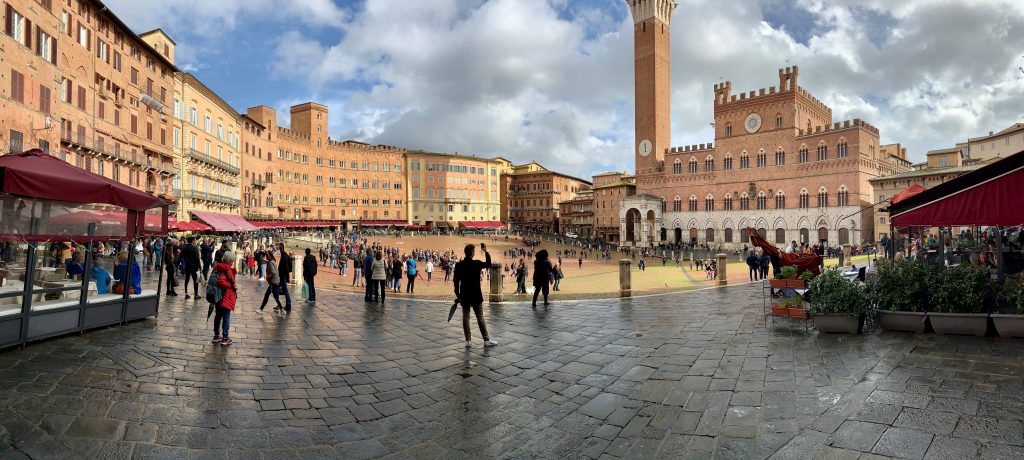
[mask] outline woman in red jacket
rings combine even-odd
[[[233,343],[229,336],[229,329],[231,312],[234,310],[237,298],[237,291],[235,286],[236,272],[233,266],[235,260],[235,256],[233,252],[228,251],[223,254],[220,262],[215,265],[213,272],[215,274],[219,272],[223,275],[218,277],[218,286],[223,289],[223,296],[220,302],[216,305],[213,329],[215,334],[212,343],[219,344],[227,346]],[[215,275],[211,275],[211,280],[214,276]]]

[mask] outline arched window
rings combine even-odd
[[[732,243],[733,241],[733,230],[730,228],[725,228],[724,231],[724,239],[726,243]]]
[[[697,197],[693,195],[689,198],[689,211],[694,212],[698,211],[698,206]]]
[[[748,194],[745,192],[741,195],[740,200],[740,210],[748,210],[750,209],[749,204],[749,198]]]
[[[828,207],[828,192],[823,186],[818,193],[818,207]]]
[[[802,146],[799,150],[799,163],[807,163],[809,160],[809,154],[808,150],[806,146]]]
[[[782,128],[783,126],[783,118],[781,114],[777,114],[775,118],[776,128]]]
[[[715,209],[715,202],[714,197],[710,194],[708,194],[705,199],[705,211],[714,211]]]
[[[826,161],[828,158],[828,150],[827,146],[822,143],[817,148],[817,161]]]
[[[766,195],[763,191],[758,194],[757,199],[757,209],[759,210],[763,210],[767,208],[767,197]]]
[[[673,174],[678,175],[682,174],[682,164],[681,160],[677,158],[673,163]]]
[[[697,162],[696,158],[691,158],[689,161],[688,165],[688,169],[689,173],[693,174],[697,173]]]
[[[776,209],[785,209],[785,195],[781,190],[776,193],[775,198],[775,203]]]
[[[739,168],[741,169],[745,169],[749,168],[749,155],[745,152],[743,152],[740,157],[740,164]]]
[[[723,201],[724,205],[724,210],[728,211],[732,211],[733,209],[733,199],[731,195],[732,194],[727,194],[724,199]]]
[[[837,206],[849,206],[849,195],[848,191],[845,186],[841,186],[837,194]]]
[[[775,154],[775,162],[776,166],[780,166],[785,165],[785,152],[781,147],[779,148],[778,148]]]
[[[805,189],[801,189],[799,197],[799,209],[809,209],[809,192]]]
[[[723,170],[726,171],[732,171],[733,161],[731,154],[727,153],[723,161]]]
[[[726,136],[732,136],[732,127],[731,123],[730,123],[726,125]]]
[[[681,212],[682,210],[682,204],[680,196],[676,196],[673,201],[673,211],[677,212]]]
[[[780,244],[785,244],[786,242],[786,236],[785,229],[781,228],[779,228],[775,230],[775,243]]]
[[[705,232],[705,241],[709,243],[714,242],[715,240],[715,229],[713,228],[707,228]]]
[[[845,139],[841,139],[837,146],[837,154],[838,158],[846,158],[848,155],[848,145]]]
[[[763,149],[758,152],[757,157],[757,167],[759,168],[763,168],[767,166],[767,159],[766,154]]]
[[[705,162],[705,168],[706,172],[713,172],[714,170],[714,158],[710,155],[706,157]]]

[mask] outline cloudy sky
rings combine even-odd
[[[607,170],[632,170],[633,119],[632,20],[623,0],[156,0],[107,0],[113,11],[139,32],[162,26],[177,42],[178,66],[195,73],[238,110],[261,104],[279,108],[279,122],[287,124],[287,106],[315,100],[330,106],[330,136],[434,151],[504,156],[520,163],[535,160],[550,168],[584,177]],[[1024,0],[680,0],[672,25],[672,144],[677,145],[711,142],[712,86],[722,79],[732,80],[734,93],[778,84],[777,68],[793,64],[801,66],[800,84],[832,107],[835,121],[860,117],[880,128],[883,143],[903,142],[916,162],[928,151],[1024,120]]]

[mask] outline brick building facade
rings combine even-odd
[[[620,243],[620,224],[619,211],[622,200],[636,193],[635,178],[624,173],[610,172],[593,176],[593,189],[595,238],[608,243]]]
[[[527,230],[550,233],[560,233],[559,224],[559,203],[574,198],[582,188],[589,188],[592,184],[588,181],[559,173],[543,169],[524,172],[515,172],[510,176],[509,209],[509,222],[513,227]]]
[[[499,176],[498,163],[494,160],[468,156],[418,151],[405,151],[408,191],[407,200],[409,204],[407,213],[413,225],[425,225],[433,227],[460,222],[491,222],[500,221],[501,205],[499,195]]]
[[[666,242],[737,246],[747,241],[743,228],[756,227],[768,240],[779,244],[794,241],[811,244],[856,244],[874,237],[870,178],[909,171],[910,165],[901,149],[896,154],[882,153],[878,129],[859,119],[833,123],[832,110],[798,85],[799,69],[795,67],[778,70],[779,85],[734,95],[729,81],[714,86],[714,116],[715,142],[683,147],[662,147],[665,138],[657,127],[668,119],[668,92],[657,89],[665,83],[657,77],[668,70],[648,67],[668,67],[668,33],[673,2],[629,1],[635,22],[637,83],[636,181],[637,195],[624,199],[619,210],[621,240],[630,244],[646,246]]]

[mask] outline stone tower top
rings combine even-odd
[[[665,24],[670,25],[672,16],[677,4],[674,0],[626,0],[627,4],[630,8],[634,23],[638,24],[651,18],[655,17]]]

